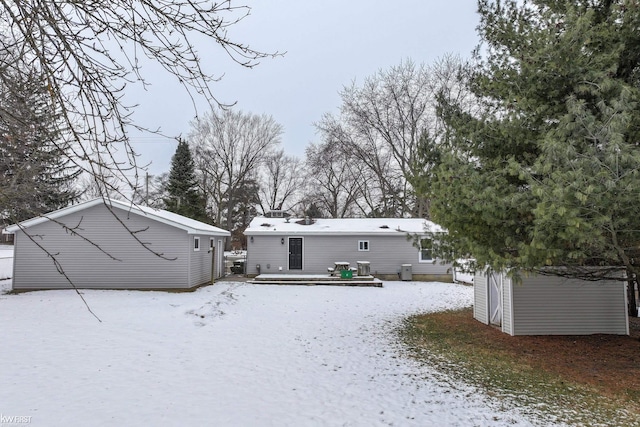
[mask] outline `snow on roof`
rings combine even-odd
[[[387,234],[395,234],[400,233],[407,234],[418,234],[428,232],[444,232],[441,227],[430,221],[417,218],[375,218],[313,219],[311,224],[305,225],[305,219],[287,218],[278,218],[256,217],[245,230],[244,235],[251,235],[286,234],[315,235],[347,234],[354,235]]]
[[[70,214],[101,204],[135,214],[148,217],[155,220],[184,230],[191,234],[201,234],[221,236],[230,236],[229,232],[220,228],[167,211],[106,198],[97,198],[89,201],[70,206],[47,214],[24,221],[19,224],[13,225],[5,228],[4,233],[14,233],[22,228],[27,228],[53,219],[57,219]]]

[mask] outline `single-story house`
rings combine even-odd
[[[600,281],[590,281],[543,275],[522,275],[518,282],[504,273],[482,271],[475,274],[473,282],[474,290],[473,316],[478,321],[500,327],[502,332],[512,335],[579,335],[602,334],[629,335],[629,328],[627,305],[626,282],[614,280]]]
[[[47,289],[67,289],[71,287],[101,289],[187,289],[208,283],[224,275],[224,241],[231,235],[228,231],[170,212],[110,199],[98,198],[43,215],[6,228],[4,233],[15,233],[15,246],[12,287],[16,290]]]
[[[403,280],[430,280],[451,281],[451,264],[443,265],[433,257],[426,241],[427,231],[442,232],[441,228],[432,222],[422,219],[393,218],[297,219],[292,218],[256,217],[243,233],[247,236],[247,252],[246,273],[250,276],[261,274],[324,274],[338,262],[347,262],[354,268],[359,260],[368,262],[370,274],[381,279],[396,280],[402,275]],[[414,236],[422,237],[416,245]]]

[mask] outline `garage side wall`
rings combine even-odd
[[[612,334],[625,335],[629,334],[624,281],[614,281],[591,282],[558,277],[535,276],[523,278],[521,284],[514,283],[511,287],[513,310],[513,335],[563,335]]]
[[[104,205],[98,205],[68,215],[57,220],[67,226],[67,230],[54,222],[49,221],[30,227],[28,231],[35,241],[52,254],[76,286],[80,288],[142,289],[171,288],[188,288],[188,259],[185,249],[189,245],[187,232],[142,216],[115,209],[118,216],[151,251],[144,248],[113,216]],[[71,285],[57,270],[51,258],[22,232],[16,232],[14,289],[68,289]],[[105,252],[116,258],[112,260]],[[156,256],[161,253],[164,258]]]
[[[218,240],[224,240],[224,237],[214,237],[196,234],[189,236],[189,246],[187,249],[190,258],[189,267],[189,286],[193,287],[205,284],[211,282],[212,276],[212,262],[216,263],[216,265],[221,266],[224,259],[224,253],[219,250]],[[194,250],[194,239],[199,238],[200,250]],[[211,239],[213,237],[214,251],[210,249]],[[215,255],[216,260],[213,259]]]

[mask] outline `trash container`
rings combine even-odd
[[[235,274],[244,274],[245,270],[245,261],[234,261],[233,265],[231,267],[231,272]]]
[[[402,264],[401,269],[401,280],[404,281],[411,281],[412,279],[412,265],[410,264]]]
[[[357,275],[360,276],[366,276],[370,275],[370,262],[366,261],[357,261]]]
[[[352,270],[348,269],[346,270],[341,270],[341,278],[344,279],[350,279],[353,277],[353,273]]]

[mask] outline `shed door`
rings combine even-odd
[[[289,270],[302,270],[302,238],[289,238]]]
[[[502,314],[502,276],[496,273],[491,273],[488,275],[489,297],[489,318],[490,324],[494,325],[501,326]]]

